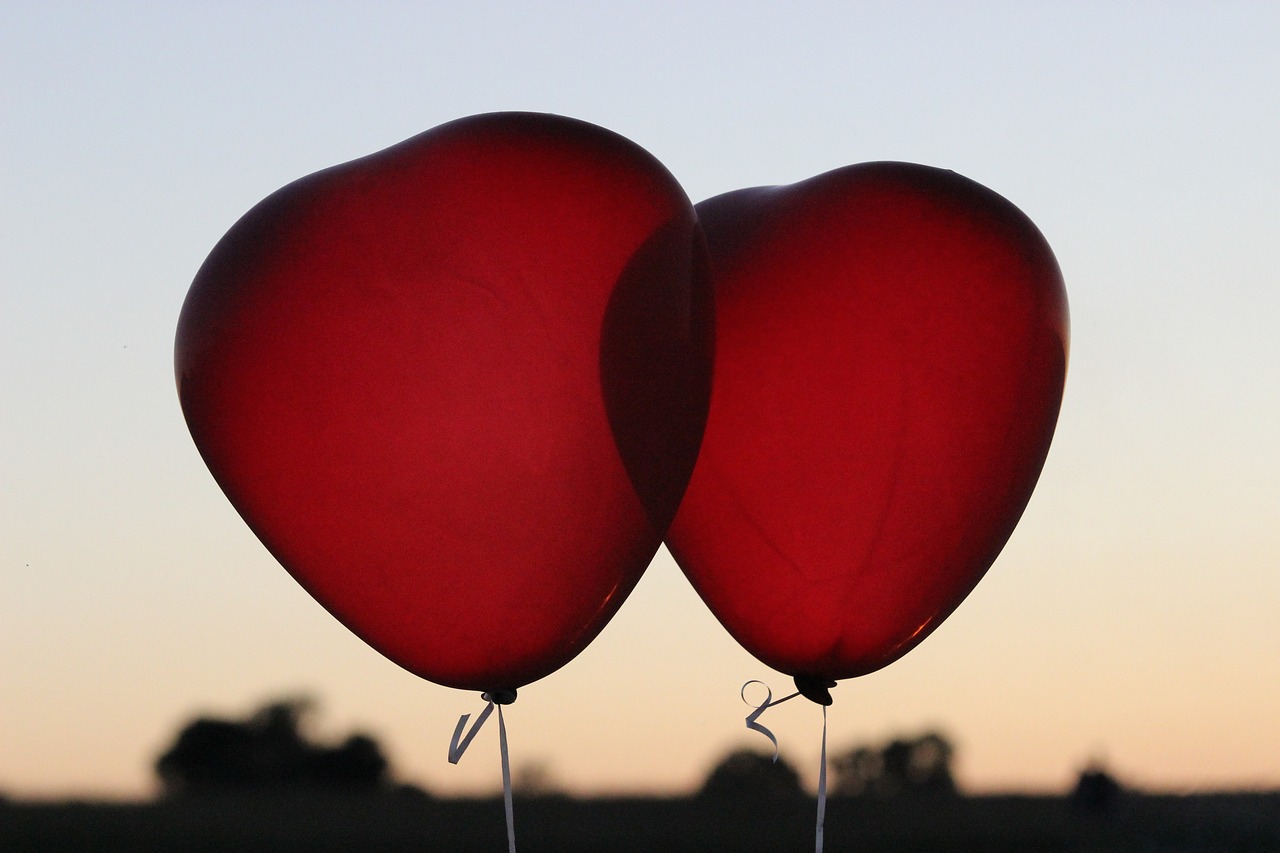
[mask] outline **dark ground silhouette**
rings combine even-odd
[[[187,851],[213,853],[380,851],[502,851],[507,848],[501,800],[445,800],[405,794],[347,794],[313,791],[188,797],[135,805],[0,803],[0,850],[10,853]],[[1145,853],[1267,853],[1280,850],[1280,793],[1188,796],[1126,795],[1105,815],[1081,811],[1067,797],[837,798],[827,804],[826,851],[968,853],[1027,853],[1031,851],[1141,851]],[[813,850],[815,801],[701,798],[606,800],[541,797],[515,800],[517,848],[523,853],[682,853],[688,851],[799,853]]]

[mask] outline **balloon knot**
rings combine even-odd
[[[508,705],[514,703],[517,697],[517,689],[500,689],[496,690],[487,691],[481,694],[481,698],[498,705]]]
[[[836,681],[822,677],[813,676],[797,675],[794,680],[797,689],[803,696],[811,701],[823,706],[829,706],[833,704],[833,700],[828,690],[838,685]]]

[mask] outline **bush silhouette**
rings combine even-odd
[[[241,721],[207,718],[195,719],[180,731],[173,744],[156,762],[155,769],[167,794],[196,793],[249,789],[305,787],[356,790],[373,790],[389,786],[388,763],[376,741],[365,734],[353,734],[337,747],[310,742],[302,732],[302,720],[313,704],[306,700],[286,700],[269,703]]]
[[[1100,764],[1095,762],[1087,766],[1079,775],[1071,797],[1073,804],[1083,811],[1097,813],[1108,811],[1123,792],[1122,785]]]
[[[804,794],[796,771],[786,760],[780,759],[775,763],[770,756],[747,749],[740,749],[729,754],[712,769],[698,795],[707,798],[751,798],[778,799],[799,797]]]

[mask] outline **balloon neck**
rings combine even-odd
[[[837,686],[837,681],[822,677],[798,675],[794,677],[796,687],[800,694],[811,701],[824,706],[829,706],[833,704],[833,700],[828,689]]]
[[[500,689],[498,690],[493,690],[482,693],[482,699],[492,702],[498,705],[508,705],[514,703],[517,697],[517,693],[516,689]]]

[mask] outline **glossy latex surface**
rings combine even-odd
[[[176,369],[180,398],[194,441],[220,486],[258,537],[307,590],[348,627],[401,666],[443,685],[480,690],[512,689],[548,674],[572,658],[598,633],[634,586],[660,543],[695,461],[709,394],[712,331],[704,248],[691,204],[669,173],[642,149],[611,132],[571,119],[532,114],[493,114],[452,122],[368,157],[311,175],[274,193],[243,217],[217,245],[192,283],[177,329]]]
[[[1043,236],[1021,212],[998,195],[952,172],[903,163],[871,163],[840,169],[795,185],[741,190],[710,199],[696,206],[708,241],[716,306],[716,359],[711,410],[700,458],[667,544],[699,593],[734,637],[764,663],[792,675],[842,679],[882,668],[914,647],[959,605],[996,558],[1013,530],[1034,488],[1052,437],[1063,391],[1068,347],[1067,301],[1059,268]]]

